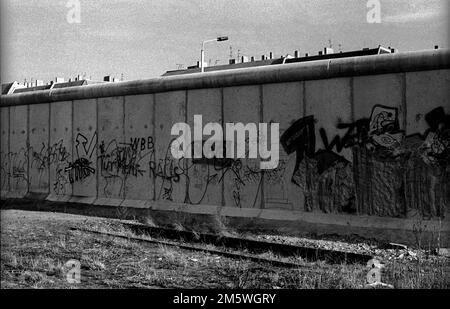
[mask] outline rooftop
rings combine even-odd
[[[28,92],[43,90],[57,89],[71,87],[89,85],[110,82],[115,82],[119,80],[110,76],[105,76],[103,81],[94,81],[89,79],[85,79],[80,75],[75,78],[68,81],[64,81],[64,78],[57,77],[55,80],[45,84],[40,80],[36,80],[32,82],[28,82],[20,83],[16,81],[7,83],[1,85],[1,93],[2,95],[23,93]]]
[[[363,56],[382,54],[395,53],[397,50],[380,46],[376,48],[366,48],[359,50],[344,52],[339,52],[335,53],[331,48],[324,48],[324,52],[320,51],[317,55],[310,55],[306,54],[302,57],[299,57],[298,51],[294,51],[294,56],[288,55],[285,57],[276,58],[272,59],[271,55],[267,58],[264,54],[260,60],[254,60],[254,57],[251,57],[249,62],[249,58],[244,56],[239,59],[230,59],[229,64],[207,67],[203,68],[206,72],[235,69],[272,65],[287,63],[293,63],[329,59]],[[170,76],[174,75],[198,73],[200,72],[199,62],[197,65],[186,68],[188,69],[168,71],[161,76]]]

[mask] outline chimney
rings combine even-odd
[[[113,80],[112,76],[108,75],[110,76],[104,76],[104,77],[103,81],[106,82],[112,82]]]
[[[273,59],[273,55],[271,51],[269,54],[269,59]]]
[[[324,55],[333,54],[334,52],[334,50],[332,48],[326,47],[324,49]]]
[[[231,65],[236,64],[236,59],[229,59],[229,64]]]
[[[299,54],[298,50],[295,50],[294,53],[294,58],[299,58]]]
[[[261,60],[265,60],[265,55],[262,55],[261,58]]]
[[[439,49],[439,47],[440,46],[436,45],[435,44],[434,49]]]
[[[306,52],[305,57],[308,57],[310,55],[307,53]]]
[[[321,56],[322,56],[322,51],[319,51],[318,55]]]
[[[254,62],[254,56],[251,57],[251,62]]]

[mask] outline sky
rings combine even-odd
[[[367,7],[368,0],[109,0],[1,0],[1,65],[0,72],[1,82],[39,80],[50,81],[57,76],[68,78],[81,74],[94,80],[102,80],[103,76],[110,75],[127,80],[144,79],[158,77],[166,71],[193,65],[199,60],[202,41],[228,35],[229,41],[207,43],[204,59],[212,64],[227,64],[231,56],[244,55],[258,59],[272,51],[276,58],[299,50],[301,55],[305,53],[316,54],[326,46],[331,46],[336,50],[348,51],[366,47],[389,46],[405,51],[432,49],[436,44],[441,48],[449,48],[449,16],[450,0],[380,0],[381,23],[367,23],[367,14],[373,7]],[[69,23],[67,17],[73,8],[66,5],[79,1],[80,7],[79,23]]]

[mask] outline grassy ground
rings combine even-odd
[[[84,217],[74,215],[4,210],[1,215],[1,288],[363,288],[366,284],[366,275],[369,269],[363,265],[333,265],[322,262],[308,262],[297,259],[303,266],[298,269],[287,269],[241,260],[157,245],[143,245],[129,240],[106,237],[78,231],[71,231],[70,226],[105,231],[127,233],[117,220]],[[386,264],[382,271],[382,281],[398,288],[450,288],[450,260],[442,257],[429,256],[418,259],[394,259],[382,262]],[[81,284],[72,284],[67,282],[64,264],[73,258],[81,262]]]

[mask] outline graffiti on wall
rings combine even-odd
[[[159,180],[160,185],[156,189],[156,199],[173,200],[174,186],[183,186],[184,196],[181,200],[185,203],[196,205],[205,202],[208,193],[212,188],[223,184],[225,180],[229,178],[231,189],[231,193],[234,206],[242,207],[241,200],[241,194],[244,187],[250,184],[256,184],[260,188],[263,178],[262,179],[263,172],[254,167],[243,163],[242,159],[216,158],[204,158],[206,157],[191,159],[190,158],[174,159],[170,154],[170,146],[173,140],[169,144],[165,153],[164,158],[150,160],[149,164],[150,176],[156,180]],[[256,204],[256,197],[251,206],[253,208]],[[272,171],[264,173],[271,175],[276,172]]]
[[[1,190],[7,189],[8,181],[13,190],[21,191],[29,187],[32,183],[37,187],[47,186],[48,177],[48,171],[51,165],[57,164],[61,162],[66,162],[71,156],[64,145],[63,140],[61,140],[51,145],[44,143],[37,147],[33,147],[29,144],[19,149],[19,151],[6,153],[2,152],[1,179]],[[28,171],[28,167],[36,171],[34,175],[35,179]]]
[[[10,185],[12,189],[16,188],[19,192],[27,188],[29,184],[29,179],[27,171],[28,167],[29,155],[30,147],[24,147],[19,149],[19,151],[15,152],[10,152],[7,157],[10,163],[10,168],[9,172],[10,178]]]
[[[305,192],[305,210],[310,211],[317,209],[326,212],[358,212],[396,216],[404,214],[406,199],[401,197],[405,194],[406,186],[402,181],[401,175],[407,173],[406,168],[419,158],[432,169],[436,166],[448,166],[450,162],[449,150],[450,134],[449,116],[445,114],[443,107],[435,108],[424,116],[429,128],[424,135],[418,134],[407,136],[400,126],[397,108],[375,105],[372,110],[369,118],[359,119],[352,123],[339,123],[335,126],[338,132],[331,140],[327,135],[326,129],[321,128],[317,131],[324,146],[317,149],[315,119],[313,115],[303,117],[292,124],[283,134],[280,140],[285,152],[296,156],[296,163],[291,180]],[[353,155],[352,163],[341,155],[342,149],[351,148]],[[398,198],[391,210],[384,209],[390,198]],[[448,176],[437,175],[445,182]],[[435,210],[434,214],[442,213],[442,210]],[[411,143],[414,139],[420,142]],[[367,209],[367,204],[372,206]]]
[[[96,131],[90,139],[80,133],[78,133],[75,139],[75,160],[72,162],[68,162],[68,163],[64,170],[68,175],[70,183],[73,184],[74,182],[81,181],[87,178],[91,175],[95,174],[95,169],[93,166],[93,155],[95,148],[97,144],[97,134]]]
[[[426,114],[425,119],[429,127],[423,136],[424,142],[421,146],[422,156],[428,163],[437,164],[443,166],[448,165],[450,161],[450,115],[445,114],[443,107],[439,107]]]
[[[105,181],[105,184],[103,188],[103,192],[106,197],[111,196],[116,184],[119,189],[118,195],[121,196],[124,190],[126,181],[128,177],[143,177],[146,171],[144,168],[145,164],[143,160],[152,156],[155,150],[154,147],[153,137],[149,136],[144,138],[131,138],[129,143],[123,143],[114,139],[108,142],[102,141],[99,145],[99,152],[98,159],[101,176]]]
[[[368,116],[349,122],[338,122],[333,130],[323,128],[315,115],[308,115],[297,120],[282,134],[280,141],[286,153],[275,170],[261,170],[251,160],[214,158],[174,159],[170,152],[172,141],[168,142],[164,149],[156,149],[154,136],[132,137],[126,141],[115,139],[99,141],[97,133],[90,134],[78,133],[73,140],[73,149],[69,151],[63,139],[49,146],[44,142],[34,148],[28,145],[13,152],[1,153],[1,165],[0,190],[16,190],[27,188],[33,183],[39,186],[48,185],[48,172],[52,171],[53,176],[50,188],[57,194],[66,194],[70,185],[96,177],[101,180],[103,185],[99,187],[105,197],[126,196],[127,179],[134,178],[139,179],[150,178],[155,190],[149,195],[156,200],[175,201],[194,205],[216,203],[245,208],[260,207],[259,200],[302,205],[306,211],[364,214],[399,217],[405,216],[408,211],[417,210],[430,217],[443,216],[445,205],[450,205],[450,191],[447,187],[450,182],[450,117],[442,107],[435,108],[415,120],[424,119],[428,127],[426,131],[406,135],[398,108],[382,105],[376,105],[366,112]],[[303,200],[287,200],[287,188],[302,193]],[[262,197],[263,185],[270,194]],[[282,191],[277,198],[272,198],[276,191]]]

